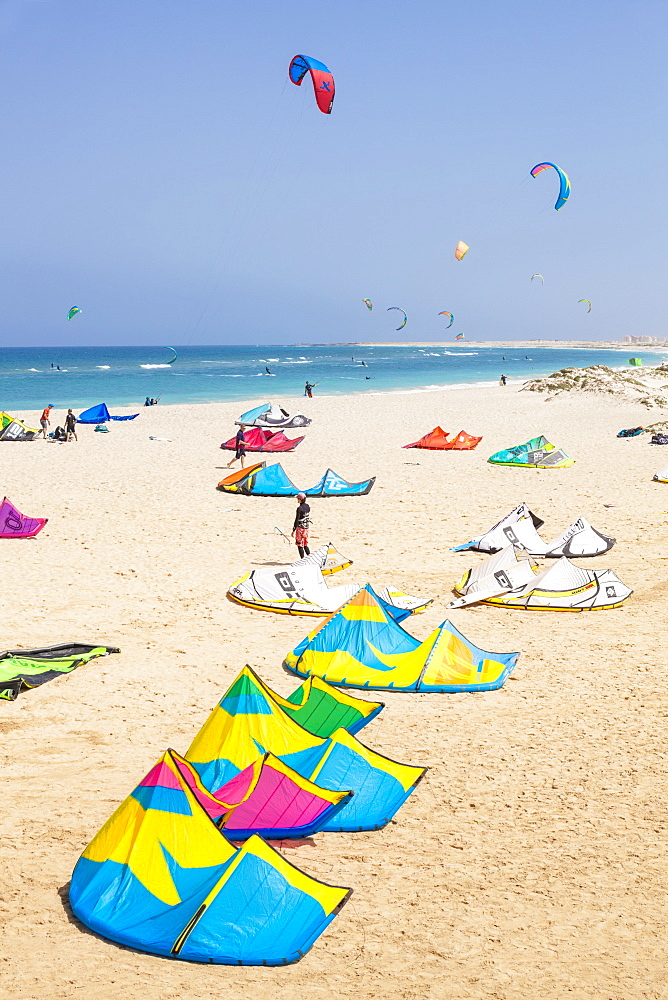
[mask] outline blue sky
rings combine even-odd
[[[477,2],[341,0],[336,4],[210,0],[0,0],[0,118],[4,150],[0,162],[2,344],[19,345],[288,343],[451,337],[460,330],[470,339],[616,339],[628,333],[667,336],[666,41],[668,6],[662,2]],[[331,117],[317,111],[310,86],[286,83],[289,60],[299,52],[324,60],[336,76],[337,93]],[[571,175],[572,195],[564,209],[554,212],[558,179],[549,171],[532,180],[529,168],[542,160],[556,161]],[[410,324],[395,333],[393,304],[407,309]],[[437,312],[454,311],[457,323],[446,335]],[[464,262],[453,260],[459,238],[472,247]],[[73,303],[84,311],[69,324],[65,315]],[[544,288],[528,279],[536,270],[545,276]],[[372,314],[361,303],[364,296],[375,302]],[[576,300],[592,299],[591,315]]]

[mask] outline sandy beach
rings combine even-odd
[[[3,773],[0,993],[11,1000],[172,1000],[226,995],[251,1000],[385,999],[654,1000],[665,996],[667,770],[665,660],[668,487],[650,480],[668,461],[668,448],[650,447],[649,436],[617,440],[617,430],[661,419],[658,411],[609,399],[565,394],[552,400],[510,386],[281,400],[288,410],[305,410],[314,420],[301,447],[279,459],[297,485],[312,485],[329,465],[351,482],[378,476],[368,497],[313,500],[312,547],[330,540],[355,562],[336,582],[395,583],[411,594],[435,596],[432,607],[404,623],[420,639],[445,618],[453,584],[481,555],[448,551],[491,525],[523,499],[546,521],[542,537],[552,538],[581,514],[618,541],[610,553],[583,565],[614,570],[635,593],[621,609],[588,614],[530,613],[480,606],[449,613],[457,628],[488,650],[521,650],[519,666],[502,691],[464,695],[382,694],[386,708],[362,733],[363,742],[398,761],[430,767],[427,776],[387,828],[369,833],[324,835],[284,853],[309,874],[355,889],[351,900],[300,964],[272,969],[192,965],[131,951],[88,932],[69,911],[66,888],[78,856],[97,830],[168,746],[183,753],[238,670],[248,662],[282,695],[298,685],[280,666],[284,656],[312,627],[311,621],[250,611],[227,602],[225,590],[248,569],[290,562],[297,554],[274,530],[291,531],[294,500],[226,496],[215,489],[230,455],[218,449],[244,407],[237,403],[157,406],[104,435],[80,426],[78,443],[3,443],[3,491],[25,514],[50,518],[37,539],[0,542],[4,602],[3,647],[40,646],[74,639],[115,644],[123,650],[0,706]],[[488,455],[542,433],[577,461],[562,471],[513,469],[486,464]],[[400,449],[435,426],[484,436],[473,452],[439,453]],[[35,427],[40,413],[20,412]]]

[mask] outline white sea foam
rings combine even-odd
[[[172,366],[169,364],[142,364],[139,366],[143,369],[160,369],[169,368]]]
[[[108,365],[99,365],[95,368],[102,370],[108,370],[112,367]]]

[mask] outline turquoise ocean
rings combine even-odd
[[[38,409],[50,402],[57,407],[84,407],[95,404],[139,406],[147,396],[158,397],[163,404],[242,400],[256,402],[303,394],[305,380],[316,383],[316,395],[426,391],[454,385],[495,384],[503,372],[510,380],[524,380],[568,366],[582,367],[594,364],[622,367],[629,360],[625,352],[610,350],[492,347],[447,343],[438,347],[326,345],[296,346],[174,346],[179,356],[173,364],[166,363],[171,354],[161,347],[0,348],[0,410]],[[661,355],[647,355],[645,363],[659,363]]]

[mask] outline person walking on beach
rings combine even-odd
[[[47,428],[50,424],[50,418],[49,420],[51,409],[53,408],[53,404],[49,404],[43,411],[40,419],[40,423],[42,431],[43,438],[46,439],[47,435]]]
[[[76,428],[76,419],[71,408],[69,408],[65,420],[66,441],[70,441],[73,437],[75,441],[78,441],[75,428]]]
[[[304,558],[305,555],[310,555],[309,541],[310,511],[310,507],[306,501],[306,497],[304,493],[299,493],[297,496],[298,505],[292,531],[292,537],[295,537],[295,542],[298,549],[300,558]]]
[[[235,457],[228,463],[227,468],[230,468],[236,460],[240,460],[242,470],[244,467],[244,461],[246,454],[245,443],[244,425],[240,425],[239,429],[236,435],[235,449]]]

